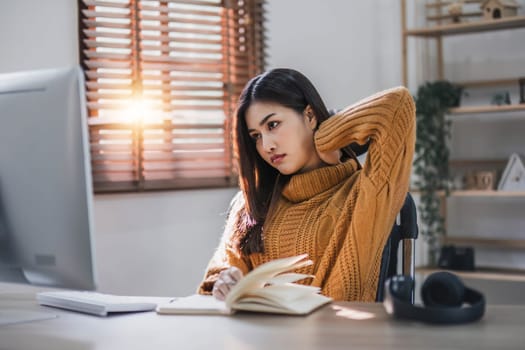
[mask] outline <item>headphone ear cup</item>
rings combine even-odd
[[[451,273],[443,271],[444,272],[437,272],[432,274],[426,279],[421,288],[421,294],[424,305],[434,307],[460,307],[463,303],[465,295],[465,287],[459,278],[455,275]]]

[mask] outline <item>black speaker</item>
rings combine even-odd
[[[411,277],[399,275],[389,278],[385,283],[385,297],[383,303],[388,314],[400,319],[414,320],[434,324],[459,324],[473,322],[482,318],[485,310],[485,299],[482,293],[473,289],[466,287],[458,277],[452,273],[443,271],[434,273],[428,276],[421,287],[421,295],[424,306],[412,305],[410,301],[414,282]]]
[[[440,268],[454,270],[471,271],[475,271],[474,254],[474,249],[471,247],[465,247],[450,245],[446,245],[441,247],[439,260],[438,265]]]

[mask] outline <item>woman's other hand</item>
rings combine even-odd
[[[219,276],[212,289],[212,294],[216,299],[220,300],[224,300],[231,289],[243,276],[242,271],[238,268],[233,266],[229,268],[220,272]]]

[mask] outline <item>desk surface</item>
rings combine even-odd
[[[394,320],[388,317],[381,304],[351,303],[335,303],[324,307],[306,317],[240,313],[232,316],[186,316],[158,315],[153,312],[114,315],[104,318],[39,306],[36,302],[34,291],[17,293],[0,291],[0,313],[10,309],[48,312],[59,316],[52,319],[0,326],[0,349],[38,349],[67,350],[86,349],[230,349],[285,349],[289,350],[302,349],[404,349],[525,349],[525,306],[488,306],[485,316],[480,322],[459,326],[434,326],[411,322]]]

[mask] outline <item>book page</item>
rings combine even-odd
[[[254,289],[263,288],[269,281],[272,277],[288,271],[311,265],[313,263],[311,260],[307,260],[307,254],[302,254],[302,255],[291,257],[273,260],[259,266],[244,276],[230,291],[225,300],[226,304],[231,306],[234,302],[244,294]]]
[[[301,315],[305,315],[326,304],[331,302],[332,299],[319,294],[308,294],[300,298],[283,302],[277,302],[274,300],[263,300],[259,297],[252,297],[243,298],[234,305],[235,310],[253,311],[283,314]]]
[[[302,298],[311,294],[317,294],[320,290],[320,288],[312,286],[301,285],[292,283],[287,284],[272,285],[262,288],[253,290],[248,293],[244,294],[240,299],[241,301],[247,297],[259,297],[263,299],[270,300],[274,300],[284,304],[290,301]]]
[[[315,276],[304,274],[291,272],[289,273],[283,273],[276,276],[270,278],[267,282],[269,284],[281,284],[290,283],[302,280],[308,278],[312,278]]]

